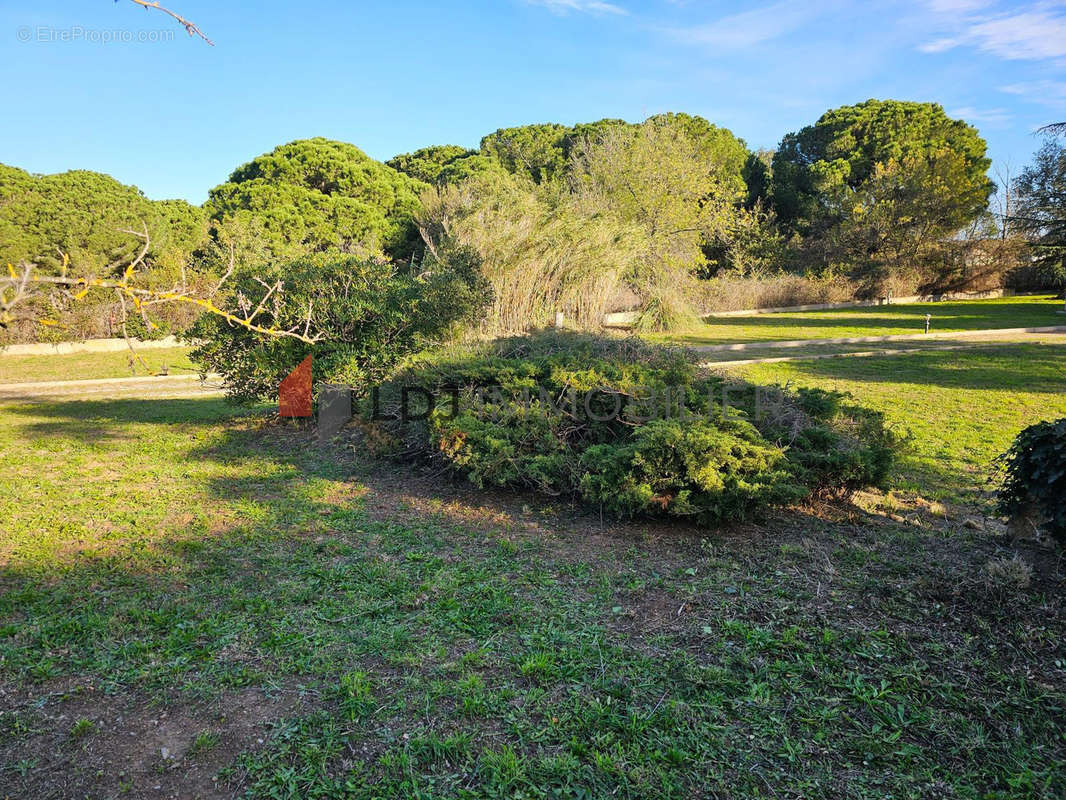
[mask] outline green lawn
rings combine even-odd
[[[875,306],[828,311],[766,314],[746,317],[709,318],[695,329],[679,333],[659,335],[653,338],[697,345],[783,340],[817,339],[923,333],[926,314],[932,314],[931,331],[935,333],[988,329],[1066,325],[1066,316],[1055,313],[1063,309],[1063,302],[1048,295],[1030,297],[888,306]]]
[[[985,564],[1015,551],[955,522],[930,517],[920,525],[799,510],[733,531],[712,532],[609,519],[518,495],[479,495],[439,478],[367,461],[351,450],[318,448],[299,428],[269,426],[216,400],[59,402],[0,409],[0,796],[241,796],[269,798],[375,798],[824,797],[1049,798],[1066,796],[1066,611],[1060,566],[1029,552],[1037,571],[1026,590],[988,579]],[[893,390],[918,419],[923,396],[968,412],[958,421],[942,407],[926,407],[942,421],[915,430],[922,447],[946,455],[929,473],[946,482],[957,465],[977,464],[1024,422],[1063,410],[1063,359],[1042,348],[1014,348],[995,357],[940,354],[931,360],[820,362],[818,380],[844,381],[889,406]],[[1026,402],[1024,410],[996,410],[1007,402]]]
[[[158,372],[165,367],[173,374],[194,374],[197,368],[188,360],[189,347],[169,347],[158,349],[143,349],[138,351],[139,359],[134,359],[128,351],[55,355],[12,356],[0,354],[0,383],[12,383],[111,378],[141,376]]]
[[[931,352],[887,357],[829,359],[728,367],[730,372],[757,382],[817,386],[850,393],[863,404],[882,410],[896,427],[913,435],[898,478],[899,486],[935,499],[971,498],[987,486],[993,458],[1006,450],[1015,435],[1023,428],[1038,421],[1066,416],[1066,342],[1059,344],[1033,344],[986,346],[964,351]]]

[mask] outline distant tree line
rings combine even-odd
[[[698,116],[662,113],[637,124],[615,119],[575,125],[542,124],[501,129],[484,137],[477,149],[438,144],[379,163],[351,144],[316,138],[290,142],[239,167],[198,208],[182,201],[155,201],[103,174],[81,171],[41,176],[0,165],[0,259],[7,263],[33,262],[43,271],[63,269],[61,253],[80,268],[100,275],[126,262],[139,243],[129,232],[146,228],[152,236],[143,266],[162,283],[176,275],[206,284],[225,271],[269,269],[273,276],[286,262],[317,263],[334,256],[388,265],[388,271],[418,276],[460,261],[462,270],[473,268],[492,299],[477,323],[488,333],[545,326],[559,312],[576,325],[595,327],[604,312],[632,307],[643,327],[680,326],[698,311],[711,278],[789,274],[851,281],[857,294],[872,296],[904,279],[925,290],[965,287],[979,273],[995,273],[995,281],[1020,263],[1047,287],[1063,281],[1064,157],[1061,145],[1051,137],[1013,186],[1012,242],[994,245],[1002,226],[988,211],[996,186],[989,178],[985,143],[976,129],[931,103],[873,100],[829,111],[813,124],[785,136],[774,152],[752,152],[742,139]],[[52,308],[35,307],[2,321],[10,338],[39,338],[41,316],[59,319],[56,335],[106,335],[110,300],[74,311],[51,297]],[[160,308],[160,322],[146,336],[189,325],[191,310],[171,317]]]

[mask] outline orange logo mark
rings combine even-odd
[[[308,355],[281,383],[279,387],[279,416],[292,418],[312,416],[312,355]]]

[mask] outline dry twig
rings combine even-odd
[[[153,9],[158,10],[170,16],[185,28],[187,32],[190,36],[198,36],[204,40],[209,46],[214,46],[213,41],[206,36],[197,25],[160,4],[157,0],[132,0],[132,2],[146,9]]]

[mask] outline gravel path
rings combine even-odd
[[[743,347],[732,345],[692,348],[718,359],[703,364],[712,368],[749,364],[832,358],[891,356],[941,350],[966,350],[1013,343],[1046,344],[1050,346],[1066,346],[1066,326],[1036,331],[1012,330],[988,330],[938,336],[934,338],[898,337],[874,337],[849,340],[819,340],[752,343]],[[224,394],[219,375],[209,375],[204,382],[196,375],[163,376],[0,384],[0,403],[58,400],[145,399],[175,399],[217,397]],[[872,349],[869,343],[882,345]],[[782,349],[786,349],[789,355],[781,355]]]

